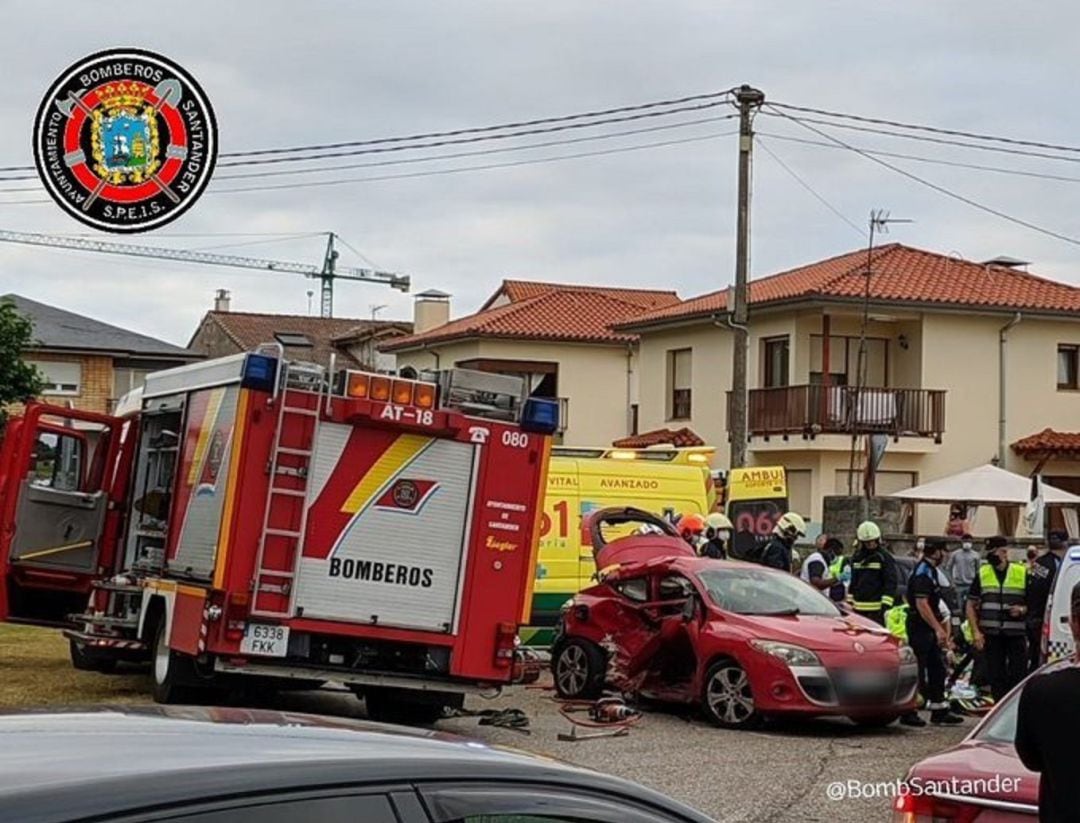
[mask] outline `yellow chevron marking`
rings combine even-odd
[[[343,505],[341,511],[352,515],[365,508],[384,488],[389,481],[417,457],[423,449],[431,443],[432,438],[420,435],[405,434],[399,436],[392,444],[378,459],[372,467],[360,480]]]
[[[212,390],[201,424],[187,480],[188,486],[195,486],[201,475],[204,461],[206,457],[225,393],[225,387]]]

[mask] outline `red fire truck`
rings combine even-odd
[[[137,400],[110,417],[33,402],[7,426],[0,452],[0,620],[65,625],[75,666],[105,672],[124,660],[151,660],[155,700],[187,701],[198,688],[313,686],[330,680],[344,683],[364,698],[373,717],[422,719],[435,716],[470,692],[492,693],[529,670],[517,646],[517,628],[527,621],[537,554],[538,519],[557,407],[552,401],[528,397],[520,378],[453,369],[414,380],[286,361],[279,348],[265,349],[151,374]]]

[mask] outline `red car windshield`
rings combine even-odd
[[[706,570],[698,573],[698,577],[713,604],[723,610],[744,615],[802,615],[836,617],[841,614],[829,599],[805,583],[791,575],[762,568],[726,568]]]

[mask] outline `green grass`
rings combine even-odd
[[[131,673],[109,675],[78,671],[70,663],[68,643],[59,630],[0,624],[0,707],[15,707],[72,704],[149,702],[150,683],[146,673],[135,670]]]

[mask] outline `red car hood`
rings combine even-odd
[[[854,616],[835,617],[800,615],[792,616],[732,615],[727,618],[734,625],[737,621],[756,637],[792,643],[817,652],[852,652],[857,642],[862,648],[862,653],[895,653],[899,646],[899,641],[880,626],[863,618]]]
[[[977,797],[1038,806],[1039,776],[1025,769],[1012,744],[986,740],[967,740],[942,753],[925,759],[913,766],[908,775],[908,781],[917,780],[923,783],[957,780],[962,781],[980,780],[979,786],[985,790],[978,792]],[[993,791],[994,786],[1000,786],[1004,782],[1012,791]],[[994,777],[1001,777],[995,784]]]

